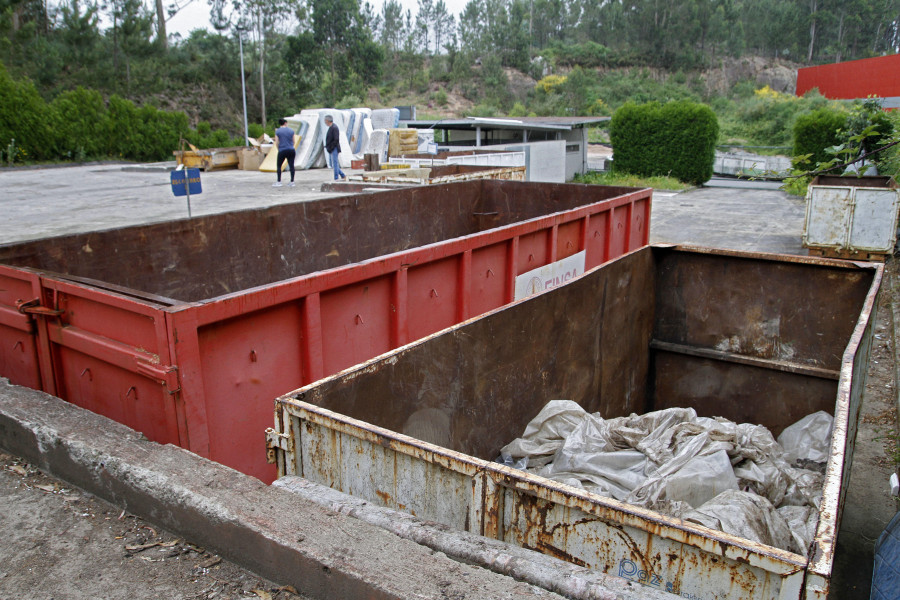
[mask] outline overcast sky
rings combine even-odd
[[[212,29],[209,25],[209,5],[207,0],[194,0],[173,17],[167,21],[167,34],[179,33],[186,39],[192,30],[200,28]],[[468,0],[444,0],[450,12],[456,16],[463,10]],[[417,11],[417,0],[400,0],[401,5],[406,9],[411,10],[414,16]],[[380,13],[383,0],[369,0],[373,5],[377,13]]]

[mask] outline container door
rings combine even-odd
[[[176,396],[180,390],[177,370],[170,364],[164,307],[125,295],[41,276],[39,292],[20,308],[37,334],[38,343],[46,339],[46,348],[38,347],[40,369],[44,382],[42,389],[72,403],[115,420],[141,432],[153,442],[179,444],[179,437],[175,410]]]
[[[883,252],[892,252],[896,239],[898,204],[900,200],[900,191],[888,189],[878,189],[856,188],[853,216],[849,244],[854,249]]]
[[[810,186],[807,206],[806,225],[805,229],[806,243],[812,246],[837,247],[843,247],[846,243],[850,219],[851,199],[851,189],[846,187],[816,186]]]
[[[40,365],[38,355],[40,344],[37,331],[30,316],[19,309],[25,301],[34,297],[39,291],[39,274],[28,271],[0,265],[0,376],[8,378],[11,383],[35,389],[43,389]]]

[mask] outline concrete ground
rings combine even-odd
[[[152,165],[94,165],[50,169],[0,170],[0,208],[5,217],[0,223],[0,243],[187,217],[186,198],[173,196],[168,181],[169,164]],[[857,444],[838,547],[834,594],[836,598],[867,597],[874,540],[897,509],[897,503],[887,495],[887,478],[894,466],[888,458],[885,437],[890,430],[897,431],[894,334],[895,268],[891,264],[880,301],[867,391],[864,398]],[[678,194],[654,192],[651,222],[651,243],[685,243],[764,252],[806,254],[800,243],[805,206],[802,199],[792,198],[762,182],[754,188],[705,187]],[[309,200],[338,194],[318,192],[322,183],[331,181],[331,172],[325,169],[298,173],[296,187],[271,188],[275,174],[228,171],[201,174],[204,192],[191,198],[193,215]],[[128,583],[126,575],[120,585],[144,585],[139,581]],[[489,585],[510,585],[501,578]],[[43,529],[53,527],[45,520],[39,520]],[[0,446],[5,431],[0,426]],[[238,552],[233,558],[247,558]],[[523,597],[536,592],[527,589]]]
[[[652,205],[650,243],[682,243],[749,251],[807,255],[807,251],[801,245],[801,234],[805,213],[805,199],[791,196],[778,189],[772,189],[770,182],[745,182],[718,178],[716,187],[703,187],[680,193],[654,191]],[[725,184],[742,186],[738,187],[724,187]],[[748,187],[752,183],[757,187]]]
[[[4,217],[0,222],[0,244],[86,231],[94,231],[189,217],[186,196],[175,197],[172,191],[169,172],[176,166],[173,162],[142,165],[106,164],[40,169],[0,169],[0,187],[3,191],[0,203]],[[202,194],[190,196],[191,215],[196,216],[338,196],[335,192],[320,192],[321,184],[334,179],[329,169],[297,171],[296,186],[271,187],[277,178],[274,173],[231,170],[201,173]],[[287,184],[290,175],[283,174],[283,183]]]

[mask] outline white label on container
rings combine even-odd
[[[515,300],[519,300],[540,292],[551,289],[574,279],[582,275],[585,269],[586,251],[581,251],[566,258],[522,274],[516,277],[515,286]]]

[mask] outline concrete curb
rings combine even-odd
[[[560,599],[559,595],[475,566],[463,564],[377,527],[324,508],[287,491],[264,483],[173,446],[153,443],[131,429],[43,393],[12,385],[0,378],[0,448],[24,458],[45,471],[213,551],[277,583],[292,585],[308,596],[325,599],[477,599]],[[616,598],[612,593],[597,598]]]

